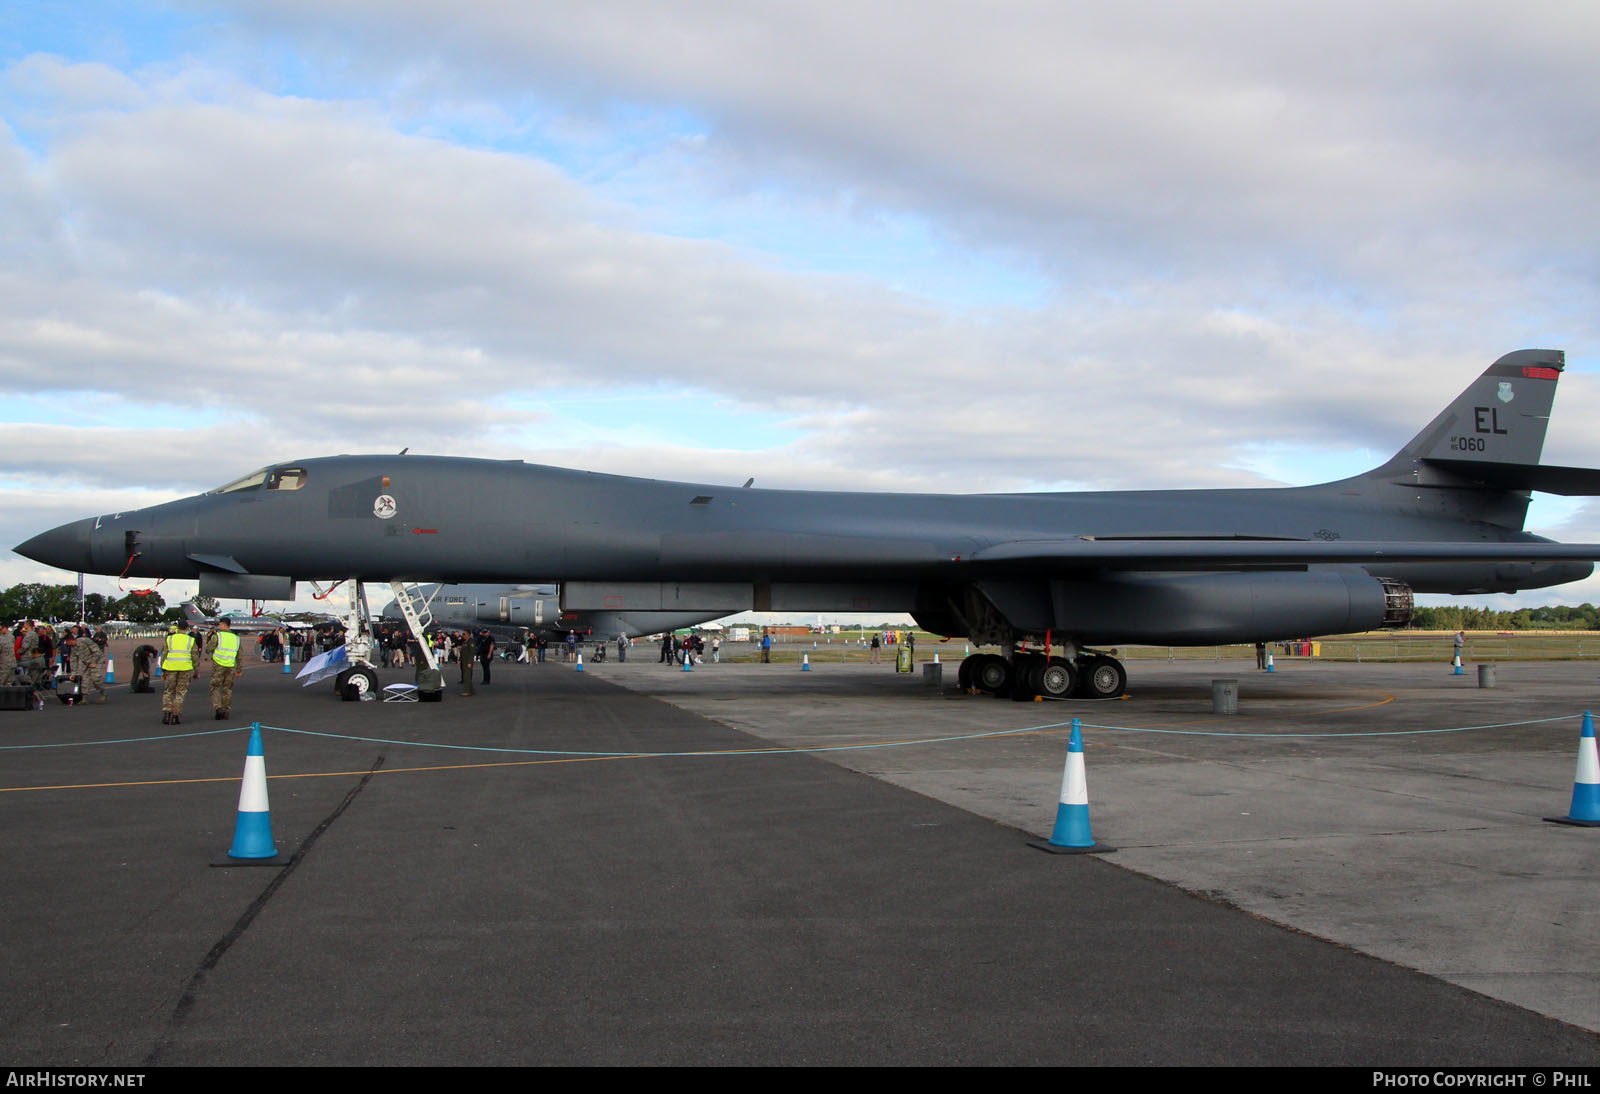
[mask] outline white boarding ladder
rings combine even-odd
[[[401,612],[429,668],[436,671],[439,667],[434,653],[426,637],[425,630],[433,620],[430,607],[432,600],[443,586],[439,584],[433,585],[433,592],[425,596],[420,592],[421,586],[404,584],[398,581],[389,582]]]

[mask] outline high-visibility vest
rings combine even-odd
[[[163,672],[174,671],[192,671],[194,667],[194,653],[197,641],[190,635],[180,631],[167,636],[165,652],[160,666]]]
[[[216,635],[216,646],[212,656],[214,664],[224,667],[232,667],[236,664],[239,647],[239,636],[231,631],[217,630]]]

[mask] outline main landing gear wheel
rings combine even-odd
[[[1030,684],[1036,694],[1052,699],[1061,699],[1071,697],[1078,680],[1078,674],[1071,662],[1063,658],[1051,657],[1046,664],[1041,658],[1031,671]]]
[[[974,687],[972,670],[974,657],[968,656],[961,661],[958,667],[958,688],[964,692]]]
[[[1088,659],[1082,668],[1080,689],[1083,697],[1091,699],[1109,699],[1121,696],[1126,690],[1126,672],[1120,662],[1108,656],[1098,655]]]
[[[1012,679],[1011,696],[1014,701],[1030,701],[1038,694],[1037,681],[1045,666],[1044,659],[1037,655],[1017,655],[1012,662]]]
[[[973,686],[992,695],[1002,695],[1012,682],[1012,667],[1004,658],[990,654],[980,654],[968,659],[973,663],[970,673]]]
[[[340,673],[336,678],[336,690],[343,701],[361,701],[367,694],[375,694],[379,687],[378,679],[373,671],[363,668],[353,668]]]

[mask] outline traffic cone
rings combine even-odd
[[[691,654],[686,653],[683,659],[681,671],[684,672],[691,672],[693,659]]]
[[[937,650],[934,652],[933,664],[940,664],[939,654]]]
[[[1453,675],[1460,675],[1464,674],[1460,653],[1456,653],[1453,658]]]
[[[1030,841],[1030,846],[1055,853],[1067,854],[1076,853],[1108,852],[1116,849],[1096,842],[1091,831],[1080,720],[1073,718],[1057,816],[1052,834],[1048,841]]]
[[[1577,826],[1600,827],[1600,752],[1597,747],[1592,713],[1585,710],[1582,721],[1573,793],[1569,813],[1566,817],[1544,819],[1550,822]]]
[[[580,673],[585,671],[583,661],[581,649],[577,653],[576,667],[575,671]]]
[[[1266,671],[1270,673],[1275,672],[1275,665],[1273,655],[1269,649],[1267,659]]]
[[[242,778],[233,844],[225,855],[212,860],[212,865],[279,865],[288,860],[279,855],[273,841],[260,722],[254,722],[252,726]]]
[[[809,653],[803,653],[803,659],[801,671],[811,672],[811,667],[809,663]]]
[[[115,663],[114,656],[108,652],[104,682],[108,684],[115,683]]]
[[[291,648],[286,644],[283,648],[283,661],[282,674],[292,674],[291,659]]]

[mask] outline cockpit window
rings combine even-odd
[[[263,468],[217,488],[208,493],[213,494],[223,494],[256,489],[262,486],[266,481],[271,468]]]
[[[267,482],[267,490],[299,490],[306,482],[306,473],[303,468],[293,467],[280,467],[272,470]]]
[[[209,494],[218,495],[259,489],[263,487],[268,490],[298,490],[304,485],[307,477],[305,469],[298,467],[270,467],[260,469],[240,478],[208,492]]]

